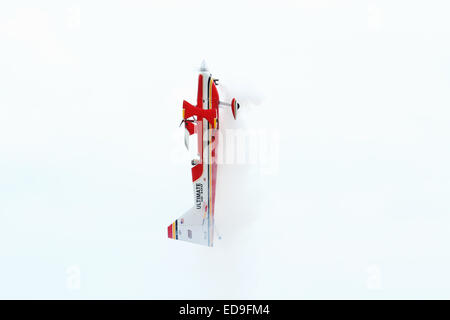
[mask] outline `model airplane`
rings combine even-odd
[[[189,136],[196,134],[198,143],[198,159],[192,160],[192,176],[194,196],[194,206],[172,224],[168,226],[168,237],[172,239],[181,240],[213,247],[214,231],[214,210],[217,169],[216,159],[217,155],[218,136],[217,131],[219,127],[219,107],[229,106],[235,119],[240,106],[236,101],[236,99],[232,99],[231,103],[226,103],[219,101],[219,96],[217,88],[218,80],[213,78],[203,61],[200,71],[198,82],[197,102],[196,106],[192,105],[186,101],[183,101],[183,114],[182,125],[184,122],[185,132],[185,145],[189,150]]]

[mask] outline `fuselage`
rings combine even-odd
[[[219,98],[217,89],[211,74],[205,70],[199,73],[198,82],[197,104],[195,106],[186,101],[183,101],[183,118],[185,125],[186,133],[188,140],[190,135],[197,135],[197,159],[192,160],[192,169],[191,167],[193,185],[194,205],[192,208],[168,227],[168,234],[169,238],[188,241],[206,245],[213,246],[214,232],[214,210],[217,169],[216,159],[217,155],[218,134],[217,133],[219,121]],[[187,148],[189,142],[185,140]]]
[[[197,120],[198,152],[200,160],[192,169],[195,209],[201,210],[204,220],[204,232],[208,239],[208,245],[212,245],[214,233],[214,222],[215,194],[217,171],[217,163],[216,163],[218,139],[219,109],[218,111],[219,98],[216,86],[214,80],[209,72],[201,72],[199,75],[197,107],[201,107],[204,110],[213,110],[215,115],[212,121],[204,117],[200,120]]]

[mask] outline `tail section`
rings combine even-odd
[[[168,227],[168,238],[177,240],[181,240],[189,242],[209,246],[213,246],[213,233],[210,234],[210,223],[213,223],[209,219],[207,215],[203,215],[201,210],[197,210],[193,207],[189,210],[182,216],[176,220],[170,225]]]

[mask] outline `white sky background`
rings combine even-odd
[[[450,298],[450,250],[450,110],[450,35],[449,4],[445,1],[290,1],[119,1],[78,1],[2,3],[0,7],[0,298],[8,298],[354,298]],[[242,103],[240,121],[233,122],[228,109],[221,113],[221,127],[260,131],[275,139],[271,171],[257,164],[219,166],[215,220],[222,237],[212,249],[167,239],[167,225],[193,205],[189,155],[183,151],[183,130],[178,128],[183,98],[195,103],[198,65],[205,58],[211,71]]]

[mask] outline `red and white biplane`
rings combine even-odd
[[[235,120],[240,106],[234,97],[230,103],[220,102],[217,88],[218,80],[213,78],[203,61],[198,79],[198,85],[197,102],[195,106],[184,100],[182,109],[183,113],[182,125],[184,122],[185,132],[185,145],[189,150],[189,136],[197,135],[198,154],[196,159],[192,160],[192,175],[194,198],[194,206],[168,226],[168,237],[172,239],[181,240],[208,246],[213,246],[214,232],[214,210],[217,168],[216,158],[217,154],[219,119],[219,107],[230,107]]]

